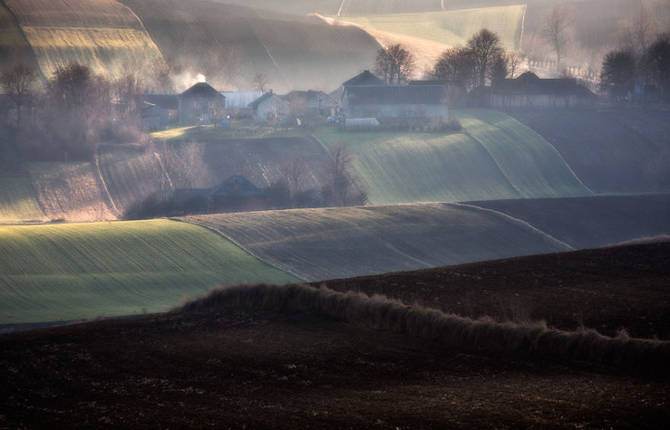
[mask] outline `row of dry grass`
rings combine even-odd
[[[489,354],[527,357],[572,362],[588,362],[602,365],[649,372],[667,372],[667,363],[670,358],[670,342],[645,339],[630,338],[624,331],[616,337],[603,336],[594,330],[565,331],[551,328],[542,322],[521,324],[509,322],[501,323],[488,318],[472,319],[427,308],[412,306],[379,295],[371,296],[354,292],[336,292],[324,286],[320,288],[294,284],[283,286],[260,284],[231,286],[217,289],[200,299],[188,303],[175,311],[188,313],[222,311],[227,307],[287,313],[312,313],[375,329],[391,331],[438,342],[448,347],[465,349]]]

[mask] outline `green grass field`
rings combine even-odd
[[[429,201],[455,201],[528,197],[575,196],[591,194],[573,174],[558,152],[540,136],[507,115],[483,110],[453,110],[453,114],[464,125],[460,133],[446,134],[379,132],[340,132],[329,127],[317,131],[316,136],[326,148],[332,148],[339,142],[346,143],[353,157],[352,164],[354,177],[368,193],[371,203],[376,204]]]
[[[149,221],[28,226],[0,226],[0,323],[36,322],[132,314],[145,310],[149,312],[164,311],[177,304],[185,297],[193,298],[217,285],[242,282],[288,282],[296,279],[249,255],[219,235],[201,227],[168,220]]]
[[[221,232],[265,261],[307,280],[319,280],[431,267],[507,257],[559,251],[569,249],[540,232],[495,214],[461,206],[436,204],[311,209],[194,216],[184,218],[189,222],[200,224]]]
[[[0,177],[0,224],[12,224],[29,221],[42,221],[46,220],[45,216],[40,208],[36,198],[36,195],[28,179],[19,177]]]
[[[521,33],[521,23],[527,6],[520,4],[507,6],[479,8],[431,12],[384,14],[380,15],[346,16],[341,20],[354,23],[365,29],[369,28],[386,32],[400,34],[430,40],[452,46],[464,45],[471,36],[483,28],[487,28],[498,34],[505,49],[518,50]]]

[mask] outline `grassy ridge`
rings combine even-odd
[[[203,225],[221,232],[266,261],[304,279],[317,280],[421,268],[522,255],[559,251],[568,249],[540,233],[502,217],[478,210],[457,206],[436,204],[376,207],[360,207],[256,212],[243,214],[223,214],[186,217],[186,221]]]
[[[452,201],[477,200],[489,194],[492,199],[523,197],[576,196],[590,194],[572,173],[558,152],[540,136],[505,114],[482,110],[452,111],[464,127],[462,132],[447,135],[411,133],[357,132],[340,133],[332,129],[320,129],[316,135],[326,148],[331,148],[339,141],[346,142],[352,154],[355,176],[368,193],[371,202],[375,204],[426,201]]]
[[[37,201],[35,193],[31,185],[27,179],[18,177],[0,177],[0,224],[9,224],[32,220],[41,221],[46,219]]]
[[[509,182],[523,197],[564,196],[586,195],[590,193],[574,174],[556,149],[541,136],[508,115],[490,110],[468,110],[456,114],[464,127],[467,134],[477,140],[486,149]]]
[[[128,73],[129,68],[137,70],[145,66],[163,63],[162,54],[131,10],[114,0],[6,0],[6,4],[16,16],[26,37],[34,52],[41,70],[46,77],[50,77],[58,67],[73,62],[77,62],[88,65],[96,72],[110,77],[120,77]]]
[[[508,49],[518,49],[521,32],[521,22],[526,9],[526,5],[514,5],[510,6],[493,7],[417,13],[405,13],[381,15],[347,16],[343,19],[348,22],[352,22],[364,28],[370,28],[387,32],[403,34],[454,46],[464,45],[471,36],[483,28],[487,28],[498,34],[504,47]]]
[[[161,311],[177,304],[185,296],[195,296],[216,285],[249,281],[286,282],[294,278],[257,260],[217,234],[197,226],[164,220],[134,222],[24,226],[0,226],[0,323],[34,322],[93,317],[100,315],[122,315],[140,312],[144,308],[149,311]]]

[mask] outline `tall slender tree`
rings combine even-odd
[[[485,85],[489,70],[495,60],[504,54],[504,51],[500,45],[500,39],[496,34],[487,29],[483,29],[473,36],[467,43],[467,48],[471,51],[474,61],[477,73],[477,77],[476,86]]]
[[[401,44],[396,44],[385,48],[380,48],[378,51],[375,66],[375,70],[378,74],[382,75],[385,81],[392,84],[398,84],[408,80],[415,68],[415,60],[413,55]]]

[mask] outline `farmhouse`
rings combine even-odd
[[[224,118],[225,101],[225,97],[208,84],[203,82],[199,82],[191,87],[178,96],[178,109],[179,123],[183,125],[191,125],[215,123]]]
[[[464,83],[462,81],[452,80],[410,80],[407,84],[411,86],[418,85],[440,85],[445,87],[447,92],[447,101],[450,106],[461,103],[463,103],[467,95]]]
[[[295,116],[311,118],[322,116],[327,117],[335,114],[337,103],[331,96],[321,91],[307,90],[309,91],[293,91],[282,97],[282,98],[288,102],[291,115]]]
[[[413,85],[401,86],[379,85],[362,85],[360,86],[345,86],[342,101],[342,109],[346,118],[377,118],[380,122],[386,119],[448,119],[447,92],[445,85]]]
[[[386,85],[386,82],[382,79],[376,76],[368,70],[366,70],[361,73],[346,81],[342,85],[343,88],[358,86],[381,85]]]
[[[569,78],[553,79],[542,79],[531,72],[527,72],[514,79],[506,79],[493,86],[490,91],[488,103],[491,107],[502,108],[567,108],[592,106],[595,102],[596,96],[584,86],[577,83],[576,79]]]
[[[249,105],[253,112],[253,117],[256,122],[282,123],[287,119],[290,114],[290,109],[289,104],[287,101],[275,94],[270,90],[254,101]]]
[[[243,92],[225,91],[220,93],[225,97],[226,114],[236,119],[251,117],[253,114],[253,110],[249,105],[263,95],[262,91]]]

